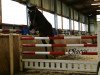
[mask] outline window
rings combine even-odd
[[[100,15],[97,15],[97,21],[100,21]]]
[[[86,23],[86,30],[88,33],[88,25]]]
[[[51,24],[54,29],[54,15],[48,12],[44,11],[43,10],[43,14],[47,20],[48,20]]]
[[[73,22],[75,21],[71,20],[71,29],[74,30]]]
[[[85,24],[82,23],[82,31],[86,31],[86,27]]]
[[[57,16],[58,22],[58,29],[62,29],[62,27],[61,16]]]
[[[79,30],[78,22],[76,21],[74,21],[74,30]]]
[[[27,19],[26,10],[26,6],[14,1],[10,0],[1,0],[2,2],[2,23],[13,24],[22,25],[20,24],[27,25]]]
[[[69,19],[68,19],[64,17],[63,18],[63,29],[69,29]]]

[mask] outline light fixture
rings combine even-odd
[[[89,14],[89,16],[92,16],[92,14]]]
[[[96,3],[90,4],[93,5],[100,5],[100,2]]]
[[[93,0],[96,1],[100,1],[98,0]]]
[[[100,10],[96,10],[96,11],[100,11]]]

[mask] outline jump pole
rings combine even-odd
[[[9,33],[12,32],[10,33],[15,32],[20,32],[22,30],[16,29],[0,29],[0,33],[7,33],[5,32]]]
[[[72,52],[40,52],[28,51],[23,51],[22,54],[27,55],[74,55],[74,53]],[[76,54],[75,52],[75,55],[79,54],[84,55],[97,55],[99,53],[95,52],[81,52]]]
[[[98,29],[97,34],[98,34],[97,36],[98,38],[97,39],[98,43],[97,41],[98,45],[98,57],[100,62],[100,22],[98,22],[98,26],[96,27],[98,27],[97,31]]]
[[[40,40],[45,39],[93,39],[98,37],[96,36],[72,36],[68,37],[70,36],[66,37],[59,36],[51,37],[37,37],[27,36],[23,36],[22,35],[21,40],[37,40],[42,39]]]
[[[97,44],[22,44],[23,47],[70,47],[72,46],[77,47],[75,46],[82,47],[97,47]]]
[[[97,39],[98,43],[97,41],[98,45],[98,62],[99,60],[97,67],[97,75],[100,75],[100,21],[98,21],[97,24],[98,29],[97,30],[97,35],[98,33],[97,37],[98,37]]]

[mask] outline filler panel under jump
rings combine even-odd
[[[84,72],[82,71],[91,72],[96,72],[96,67],[97,69],[96,65],[97,67],[97,62],[84,61],[70,60],[51,60],[37,59],[25,59],[21,60],[24,61],[24,68],[31,69],[45,69],[56,70],[60,70],[75,71],[79,71]]]

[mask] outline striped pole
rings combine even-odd
[[[62,55],[75,54],[72,52],[40,52],[28,51],[23,51],[22,54],[29,55]],[[81,52],[76,54],[87,55],[97,55],[99,53],[95,52]]]
[[[16,29],[0,29],[0,32],[4,33],[15,32],[20,32],[22,30]]]
[[[22,44],[23,47],[68,47],[72,46],[83,47],[97,47],[97,44]]]
[[[22,35],[21,40],[31,40],[44,39],[93,39],[98,37],[96,36],[74,36],[62,37],[56,37],[58,36],[52,37],[37,37],[27,36],[23,36]]]

